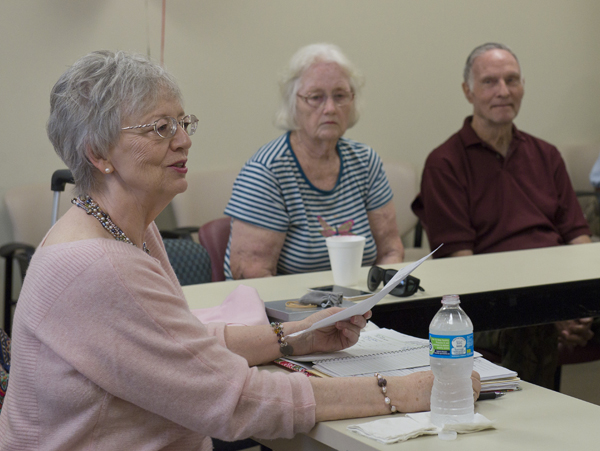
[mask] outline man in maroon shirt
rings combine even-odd
[[[428,156],[422,176],[421,191],[411,207],[422,223],[433,249],[443,242],[443,247],[436,252],[435,257],[458,256],[590,242],[590,232],[569,179],[564,162],[555,147],[516,128],[513,123],[519,111],[524,89],[519,63],[513,52],[503,44],[487,43],[474,49],[467,59],[462,87],[467,100],[473,105],[473,114],[464,121],[463,128]],[[548,325],[481,333],[476,334],[475,345],[500,354],[503,365],[517,371],[524,380],[552,388],[557,362],[557,345],[559,339],[570,345],[584,345],[593,335],[590,318]]]

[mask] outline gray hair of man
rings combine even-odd
[[[177,99],[182,104],[182,96],[176,80],[162,67],[143,55],[124,52],[96,51],[82,57],[63,73],[51,91],[50,104],[50,115],[47,125],[47,134],[57,153],[73,174],[77,194],[82,195],[89,194],[97,189],[100,178],[99,173],[87,156],[91,155],[101,158],[107,158],[109,151],[119,142],[123,119],[141,117],[151,111],[163,100]]]
[[[470,53],[468,57],[464,68],[463,75],[464,82],[468,85],[470,90],[474,89],[473,88],[473,74],[472,70],[475,59],[480,56],[484,53],[490,50],[498,49],[507,51],[514,57],[517,62],[520,71],[521,69],[519,61],[517,57],[511,49],[507,46],[503,44],[499,43],[489,42],[481,45],[477,47]]]
[[[295,130],[299,128],[296,119],[297,96],[300,86],[302,76],[313,64],[322,62],[338,64],[347,75],[351,89],[354,94],[354,99],[348,123],[348,129],[357,123],[359,116],[359,105],[360,91],[364,83],[362,76],[354,66],[336,45],[321,43],[304,46],[295,53],[282,73],[280,81],[281,104],[275,118],[275,125],[285,130]]]

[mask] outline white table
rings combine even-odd
[[[534,311],[524,320],[529,323],[553,320],[546,314],[552,303],[561,306],[560,311],[551,314],[563,318],[582,316],[595,312],[600,316],[600,243],[559,247],[426,261],[413,273],[427,290],[410,298],[385,297],[374,310],[384,312],[383,317],[410,317],[413,322],[428,323],[439,306],[439,300],[444,294],[459,293],[467,311],[477,325],[473,312],[481,308],[487,316],[492,316],[495,309],[518,307]],[[346,425],[369,421],[374,418],[321,422],[309,434],[299,434],[292,440],[262,441],[265,445],[275,450],[323,450],[340,449],[353,451],[467,450],[479,451],[504,450],[543,450],[598,449],[600,445],[600,407],[522,381],[523,391],[510,393],[500,399],[477,402],[476,411],[497,422],[497,429],[459,436],[454,442],[442,442],[435,436],[421,437],[393,445],[384,445],[346,430]],[[239,284],[255,287],[264,301],[300,298],[310,287],[332,284],[331,271],[277,277],[213,283],[184,287],[184,292],[191,308],[204,308],[218,305]],[[362,268],[359,288],[366,289],[367,268]],[[522,320],[509,311],[508,317],[517,325]],[[423,305],[433,309],[429,317]],[[386,266],[400,269],[406,264]]]
[[[467,434],[460,434],[455,441],[441,441],[435,436],[422,436],[403,442],[386,445],[351,432],[345,428],[349,425],[372,421],[381,417],[331,421],[319,423],[307,434],[299,434],[292,440],[280,439],[272,441],[259,441],[275,451],[313,450],[317,451],[334,450],[367,451],[411,451],[416,450],[473,451],[514,450],[541,451],[594,450],[600,448],[600,407],[565,395],[524,382],[522,382],[523,391],[509,393],[502,398],[476,402],[476,411],[496,422],[496,429]]]

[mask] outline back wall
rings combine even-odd
[[[516,125],[559,146],[600,141],[600,99],[598,44],[600,40],[600,3],[595,0],[430,0],[423,2],[404,0],[305,0],[297,2],[276,0],[166,0],[165,66],[179,79],[186,101],[186,111],[200,118],[199,131],[194,137],[188,165],[191,170],[240,167],[256,149],[281,133],[271,124],[278,101],[278,73],[298,47],[317,42],[337,43],[365,75],[362,118],[345,136],[370,144],[385,160],[406,160],[421,170],[427,154],[459,128],[470,109],[460,88],[463,63],[473,47],[487,41],[500,41],[510,46],[520,58],[527,92]],[[162,0],[23,0],[3,3],[0,19],[0,117],[3,130],[0,151],[0,196],[14,186],[49,181],[52,170],[64,167],[46,138],[45,128],[49,107],[49,92],[59,75],[80,56],[97,49],[122,49],[149,54],[157,60],[160,56]],[[5,206],[0,203],[0,245],[13,240]]]

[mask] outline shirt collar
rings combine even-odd
[[[476,133],[472,127],[471,124],[473,117],[472,115],[464,119],[463,128],[459,131],[459,135],[464,144],[465,148],[472,146],[479,145],[479,146],[484,145],[489,147]],[[524,138],[522,134],[513,123],[512,126],[512,136],[511,148],[516,140],[522,141]]]

